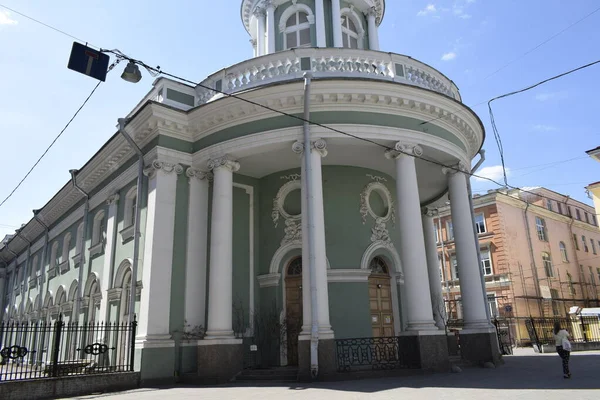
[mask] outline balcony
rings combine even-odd
[[[452,81],[438,71],[423,63],[404,55],[364,50],[329,48],[298,48],[251,59],[222,70],[202,81],[201,85],[216,90],[210,90],[200,86],[196,88],[196,106],[222,97],[217,91],[232,94],[268,84],[301,79],[306,71],[312,71],[314,78],[330,78],[369,79],[405,84],[419,87],[439,93],[461,101],[458,88]]]

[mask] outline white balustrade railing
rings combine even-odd
[[[457,86],[449,79],[438,71],[423,63],[404,55],[365,50],[326,48],[299,48],[255,58],[243,62],[215,73],[202,82],[196,89],[197,105],[204,104],[223,95],[218,92],[230,94],[267,84],[302,78],[305,71],[312,71],[314,78],[365,78],[396,82],[417,86],[440,93],[461,101]]]

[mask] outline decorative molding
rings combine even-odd
[[[199,169],[191,167],[190,167],[186,169],[186,176],[190,178],[190,182],[193,178],[195,178],[199,180],[211,180],[213,174],[209,172],[205,172]]]
[[[63,274],[69,271],[70,267],[69,260],[67,259],[58,266],[60,273]]]
[[[47,275],[49,280],[57,276],[57,267],[53,267],[53,268],[48,269]]]
[[[283,246],[290,243],[296,243],[302,241],[302,232],[301,221],[294,219],[286,219],[285,224],[286,226],[284,230],[285,234],[284,238],[281,240],[280,245]]]
[[[104,250],[104,243],[105,242],[101,241],[100,242],[94,245],[88,249],[89,253],[89,256],[92,257],[96,255],[101,254]]]
[[[381,249],[385,250],[388,256],[390,257],[394,267],[394,270],[400,280],[403,280],[404,276],[400,257],[394,245],[389,242],[377,241],[372,243],[367,247],[361,259],[361,269],[366,270],[370,272],[369,266],[370,262],[374,255],[376,251]]]
[[[357,269],[328,269],[327,272],[328,283],[345,283],[368,282],[368,279],[371,273],[369,270]]]
[[[387,179],[383,177],[375,176],[371,174],[366,174],[366,176],[370,178],[372,180],[378,182],[387,182]]]
[[[375,221],[380,220],[384,223],[389,222],[391,219],[395,224],[395,215],[394,202],[390,191],[381,181],[381,180],[385,181],[385,178],[375,177],[371,175],[366,175],[371,177],[375,181],[366,185],[360,195],[360,211],[364,225],[369,214]],[[378,215],[372,210],[369,199],[372,192],[376,191],[380,195],[384,202],[384,204],[387,208],[387,213],[383,216]]]
[[[111,302],[120,301],[123,289],[119,287],[117,288],[113,288],[108,290],[107,293],[107,298],[108,302]]]
[[[296,178],[292,178],[292,180],[281,186],[276,196],[273,201],[272,214],[271,214],[274,225],[277,227],[280,216],[282,216],[286,221],[291,220],[295,221],[301,219],[301,214],[295,215],[291,215],[286,212],[284,207],[287,196],[292,192],[299,189],[301,190],[302,185],[300,180]],[[295,174],[289,176],[296,176],[300,177],[300,175]],[[281,177],[281,179],[285,179],[287,177]]]
[[[214,171],[214,170],[222,167],[226,168],[233,173],[237,172],[240,168],[240,163],[234,160],[229,159],[229,158],[225,156],[223,157],[215,158],[208,161],[208,166],[209,170]]]
[[[291,174],[289,175],[280,177],[280,179],[291,180],[295,181],[296,180],[300,180],[301,178],[301,174]]]
[[[36,277],[29,279],[29,288],[32,289],[36,287],[37,285],[38,280],[37,277]],[[2,278],[1,275],[0,278]]]
[[[257,276],[257,278],[260,288],[273,287],[278,287],[280,282],[281,274],[282,273],[272,273],[268,274],[262,275]]]
[[[158,171],[162,171],[167,174],[174,172],[178,175],[182,174],[184,172],[183,168],[180,164],[176,164],[156,159],[152,162],[150,167],[146,168],[143,174],[150,178],[154,177]]]
[[[371,242],[381,242],[391,244],[391,240],[385,223],[382,218],[377,218],[374,227],[371,229],[372,233],[371,238]]]
[[[107,201],[106,199],[106,204],[109,205],[109,206],[118,204],[119,199],[120,197],[118,193],[116,193],[108,197]]]
[[[318,139],[311,142],[311,149],[312,149],[319,153],[322,157],[326,157],[328,153],[327,150],[327,142],[323,139]],[[292,146],[292,151],[298,155],[302,155],[304,151],[304,143],[301,141],[295,141]]]
[[[134,237],[135,227],[133,224],[123,229],[119,232],[120,234],[122,239],[122,243],[124,243],[130,239]]]
[[[76,254],[70,259],[72,260],[74,264],[74,268],[78,268],[82,260],[82,255],[80,254]]]
[[[450,175],[455,174],[458,172],[469,173],[469,169],[466,164],[461,161],[453,166],[447,167],[443,167],[442,169],[442,173],[446,175]]]

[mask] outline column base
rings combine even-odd
[[[220,331],[214,330],[212,331],[207,331],[205,334],[204,340],[214,340],[231,339],[235,339],[234,331],[230,330],[226,331]]]
[[[501,365],[504,363],[499,349],[497,336],[495,332],[481,332],[477,333],[472,331],[462,330],[459,335],[459,339],[461,358],[472,363],[482,365],[487,362],[491,362],[495,365]]]
[[[323,339],[320,336],[318,347],[318,377],[312,377],[311,370],[311,352],[310,348],[311,344],[310,337],[305,335],[299,337],[298,346],[298,379],[305,382],[315,380],[326,380],[330,377],[334,376],[337,372],[336,347],[333,337],[333,332],[331,332],[331,338]]]
[[[409,321],[407,325],[406,332],[433,332],[434,335],[439,329],[435,324],[435,320],[427,320],[425,321]]]
[[[429,331],[421,331],[416,334],[413,332],[403,332],[399,337],[399,355],[404,364],[410,367],[441,372],[447,372],[450,366],[447,337],[444,331],[433,332]]]
[[[243,368],[243,357],[244,353],[242,339],[207,339],[198,341],[198,376],[202,383],[213,384],[218,384],[231,381]]]
[[[161,335],[160,337],[167,337],[170,339],[159,339],[160,336],[151,336],[140,338],[136,338],[135,347],[135,362],[134,369],[140,372],[140,382],[142,386],[148,386],[170,384],[175,383],[175,344],[169,335]]]

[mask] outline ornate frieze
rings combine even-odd
[[[186,176],[191,179],[190,180],[194,178],[200,180],[206,180],[204,179],[211,180],[212,178],[212,173],[208,172],[205,172],[195,168],[191,167],[190,167],[186,169]]]
[[[144,170],[144,175],[150,178],[154,177],[158,171],[162,171],[167,174],[174,173],[178,175],[183,174],[183,167],[179,164],[175,164],[158,160],[154,160],[149,167]]]
[[[302,236],[301,221],[289,219],[286,219],[285,224],[285,230],[284,228],[285,235],[280,244],[282,246],[289,243],[295,242],[299,242],[302,240]]]
[[[216,158],[208,161],[208,168],[212,171],[219,168],[225,168],[229,169],[232,173],[237,172],[240,168],[240,163],[234,160],[229,159],[229,158],[225,156],[223,157]]]
[[[273,222],[276,228],[281,215],[286,221],[291,220],[297,221],[301,219],[301,214],[296,215],[292,215],[287,212],[284,207],[285,201],[288,195],[292,192],[296,190],[301,189],[301,176],[297,174],[294,174],[292,180],[283,185],[279,190],[276,196],[273,201],[272,216]],[[287,177],[282,177],[283,179]]]
[[[107,201],[106,199],[106,204],[110,206],[113,205],[117,204],[120,197],[118,193],[116,193],[108,197]]]
[[[391,221],[395,225],[395,213],[394,204],[391,193],[387,187],[382,182],[386,182],[385,178],[368,174],[366,175],[373,181],[366,185],[360,195],[360,212],[363,224],[366,224],[367,218],[370,217],[374,219],[374,224],[371,230],[371,243],[380,242],[393,247],[386,224]],[[373,192],[377,192],[383,201],[385,209],[385,214],[381,215],[376,213],[371,206],[370,199]]]

